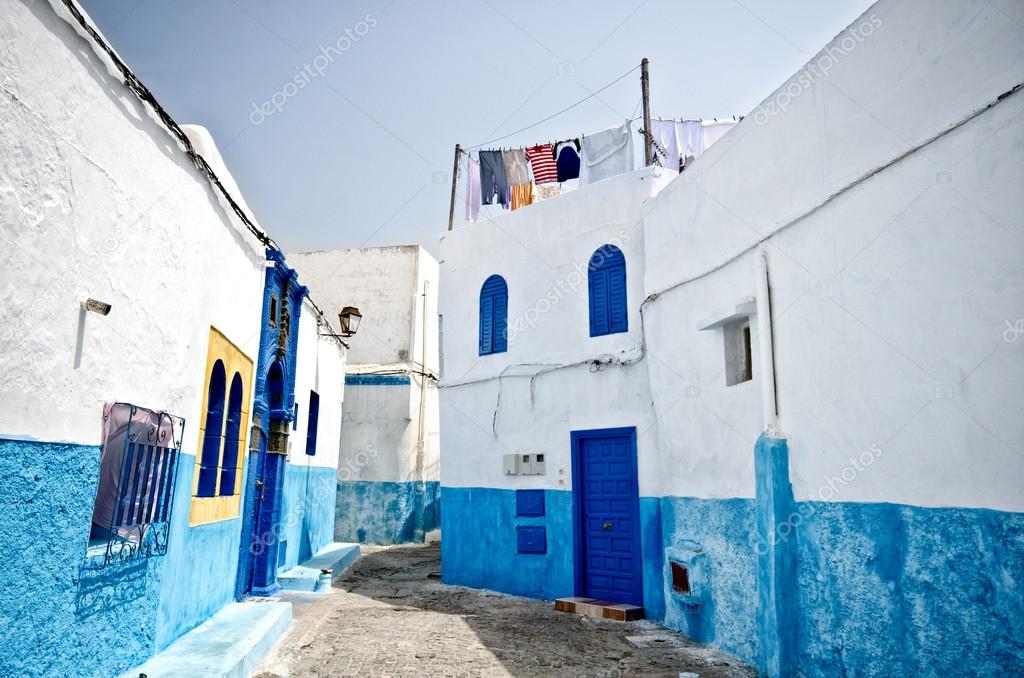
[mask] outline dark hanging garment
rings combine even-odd
[[[575,179],[579,177],[580,169],[580,158],[577,146],[573,141],[568,141],[559,143],[556,149],[557,181],[562,182],[571,179]]]
[[[508,184],[507,185],[505,166],[502,151],[478,151],[481,182],[481,194],[482,204],[492,204],[493,195],[497,194],[497,204],[506,205]]]

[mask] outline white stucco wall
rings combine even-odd
[[[406,351],[411,358],[414,351],[412,330],[420,250],[418,246],[358,248],[288,254],[288,261],[299,273],[301,279],[333,322],[344,306],[354,306],[360,310],[362,317],[357,334],[349,340],[348,360],[351,365],[401,362],[399,351]]]
[[[570,488],[569,434],[571,430],[637,425],[641,459],[654,460],[657,456],[646,371],[634,365],[641,355],[639,306],[643,298],[643,243],[639,220],[648,200],[676,174],[651,168],[610,179],[496,218],[449,232],[442,239],[442,291],[444,370],[441,399],[441,478],[445,486]],[[627,264],[628,332],[590,338],[586,269],[594,250],[611,243],[623,251]],[[481,356],[478,349],[479,291],[486,277],[496,273],[504,277],[509,289],[508,352]],[[516,452],[546,453],[547,474],[543,476],[504,476],[501,456]],[[613,364],[565,366],[597,359],[633,362],[634,366]],[[641,467],[641,492],[658,475]]]
[[[79,37],[46,4],[3,1],[0,13],[0,238],[8,255],[0,274],[0,372],[0,435],[93,444],[100,442],[102,401],[123,400],[185,416],[184,452],[195,454],[210,325],[215,326],[255,361],[258,345],[264,259],[260,243],[227,217],[207,183],[164,129],[152,121],[132,94],[100,68]],[[113,304],[107,317],[89,313],[85,320],[80,364],[75,365],[81,294]]]
[[[440,304],[444,333],[444,383],[453,385],[516,371],[530,372],[547,365],[566,364],[606,355],[633,356],[639,355],[639,318],[631,315],[628,332],[590,338],[589,333],[587,295],[587,265],[594,251],[606,243],[621,248],[626,261],[628,306],[636,310],[642,300],[642,231],[636,227],[643,204],[676,174],[652,167],[619,176],[534,205],[446,233],[441,240],[443,278]],[[480,357],[478,341],[479,293],[484,281],[492,274],[502,275],[508,286],[508,352]]]
[[[958,1],[936,14],[926,2],[878,3],[852,27],[871,25],[870,35],[764,125],[755,111],[657,199],[645,221],[648,293],[663,292],[648,314],[650,351],[679,356],[671,371],[657,361],[648,362],[656,408],[680,402],[660,423],[663,450],[674,440],[685,473],[665,478],[664,493],[703,496],[751,495],[752,479],[748,440],[759,430],[761,401],[758,385],[724,386],[721,332],[696,332],[704,317],[754,294],[753,245],[765,238],[771,276],[778,403],[783,431],[790,438],[791,474],[797,499],[898,502],[930,506],[974,506],[1013,510],[1024,509],[1024,424],[1013,408],[1024,395],[1024,373],[1018,345],[1004,341],[1002,333],[1024,307],[1020,218],[1024,98],[1019,93],[847,191],[847,186],[953,126],[1018,83],[1024,53],[1020,32],[994,8]],[[686,398],[686,386],[699,386],[699,396]],[[843,45],[844,32],[822,54]],[[862,453],[876,459],[856,469]]]
[[[349,345],[347,371],[351,374],[390,374],[411,379],[410,385],[349,385],[346,389],[346,405],[341,426],[340,479],[397,482],[438,479],[439,428],[436,388],[428,376],[424,412],[423,461],[417,465],[421,388],[420,363],[424,363],[428,372],[436,374],[438,367],[438,310],[437,305],[439,274],[437,261],[419,246],[399,246],[289,254],[289,263],[297,269],[301,280],[332,314],[346,305],[357,306],[363,315],[357,334],[345,340]],[[406,351],[404,360],[398,351]]]
[[[288,462],[294,465],[337,468],[341,439],[341,428],[346,358],[346,351],[334,338],[319,335],[328,330],[318,327],[316,312],[309,300],[304,298],[298,326],[298,342],[296,360],[295,395],[298,412],[295,428],[290,435],[291,450]],[[311,391],[315,391],[319,397],[316,455],[306,455],[306,442],[309,429],[309,404]]]
[[[753,381],[726,387],[722,330],[699,330],[755,297],[754,253],[761,242],[769,256],[779,414],[791,451],[790,473],[797,499],[1024,510],[1024,420],[1018,414],[1024,390],[1024,336],[1007,341],[1024,305],[1021,214],[1024,182],[1024,97],[1019,91],[965,122],[1020,82],[1024,51],[1019,28],[1003,14],[1022,15],[1022,10],[957,0],[937,11],[925,0],[882,0],[811,60],[818,73],[798,73],[655,197],[642,204],[627,197],[627,176],[443,235],[442,241],[443,391],[442,395],[443,477],[444,485],[566,487],[570,429],[638,426],[641,494],[707,497],[753,497],[753,444],[762,429],[761,371],[754,318]],[[585,274],[579,293],[540,303],[598,244],[625,229],[631,332],[604,338],[602,347],[588,337]],[[480,285],[491,272],[503,275],[509,283],[509,351],[499,355],[477,356],[477,304]],[[587,366],[519,377],[605,353],[638,356],[640,303],[651,295],[644,307],[647,352],[641,363],[591,374]],[[547,476],[507,478],[500,473],[500,454],[515,451],[548,452]],[[518,334],[513,324],[530,308],[534,321]]]

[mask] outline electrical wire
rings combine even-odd
[[[466,150],[474,150],[495,142],[500,141],[530,129],[550,120],[585,102],[623,79],[642,67],[638,65],[614,80],[608,83],[584,98],[537,122],[510,133],[481,143],[467,148]]]
[[[198,153],[185,133],[178,124],[160,104],[152,93],[106,42],[81,13],[75,0],[62,0],[63,4],[77,23],[88,35],[95,46],[102,50],[121,74],[123,79],[123,84],[145,104],[149,106],[160,121],[178,142],[195,167],[200,171],[222,196],[236,216],[256,239],[266,248],[277,251],[282,251],[275,241],[252,221],[224,186],[220,179],[204,158]],[[328,328],[332,327],[324,312],[307,293],[306,296],[321,320]],[[348,348],[347,344],[336,337],[341,345]]]

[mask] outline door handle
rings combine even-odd
[[[256,479],[256,488],[258,492],[258,500],[261,501],[264,499],[264,489],[265,487],[263,481]]]
[[[602,526],[603,531],[604,530],[611,530],[612,528],[612,523],[610,522],[604,522]]]

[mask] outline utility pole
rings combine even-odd
[[[649,74],[648,70],[649,60],[643,57],[641,64],[642,103],[643,113],[643,118],[645,149],[645,166],[650,166],[654,164],[653,143],[653,138],[651,128],[650,103],[649,96]]]
[[[453,228],[456,194],[456,188],[458,171],[460,155],[462,152],[460,145],[456,144],[455,148],[453,165],[452,180],[449,215],[448,228],[450,232]]]

